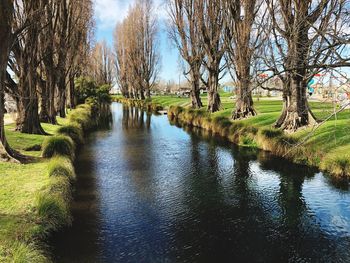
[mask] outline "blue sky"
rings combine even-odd
[[[116,23],[122,21],[126,16],[129,6],[133,4],[135,0],[94,0],[94,13],[96,24],[95,36],[97,41],[102,41],[104,38],[110,46],[113,47],[113,34]],[[167,36],[166,27],[167,14],[161,0],[154,0],[155,8],[155,12],[159,19],[159,37],[161,58],[161,67],[160,78],[166,80],[173,80],[178,82],[180,73],[178,63],[179,58],[177,50],[172,45]]]

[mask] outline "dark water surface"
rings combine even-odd
[[[346,186],[335,185],[324,175],[270,156],[263,152],[254,153],[248,150],[240,149],[217,139],[207,139],[195,132],[187,132],[180,128],[170,125],[166,116],[152,116],[133,108],[128,108],[116,103],[112,105],[113,121],[111,129],[93,133],[88,143],[82,151],[77,162],[78,179],[76,196],[73,206],[74,221],[72,227],[54,236],[52,243],[54,256],[57,262],[197,262],[350,262],[350,193]]]

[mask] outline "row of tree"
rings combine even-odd
[[[66,117],[66,107],[74,108],[77,102],[75,80],[78,76],[87,75],[92,77],[99,76],[98,80],[101,84],[110,83],[111,76],[100,76],[106,71],[98,66],[106,57],[105,53],[110,52],[100,43],[91,51],[93,31],[93,3],[89,0],[33,0],[29,1],[21,0],[0,0],[0,37],[1,41],[0,52],[0,160],[9,160],[19,155],[10,148],[6,140],[4,128],[4,93],[8,94],[15,100],[17,109],[16,130],[23,133],[38,134],[45,134],[40,122],[56,124],[56,116]]]
[[[127,16],[121,23],[117,24],[115,31],[114,45],[116,57],[115,63],[117,72],[117,80],[125,97],[142,99],[149,98],[151,90],[156,81],[159,69],[159,55],[157,49],[158,45],[157,36],[158,29],[153,6],[152,0],[138,0],[135,4],[129,11]]]
[[[350,4],[349,0],[195,0],[168,0],[168,7],[170,18],[170,35],[185,62],[184,73],[190,81],[192,88],[191,96],[193,108],[199,108],[203,106],[199,95],[201,82],[208,88],[208,111],[213,112],[220,110],[220,97],[218,91],[220,77],[228,70],[236,84],[237,92],[236,107],[232,115],[234,120],[256,115],[253,104],[252,91],[259,86],[265,88],[262,84],[264,80],[260,76],[268,72],[271,77],[279,77],[283,84],[283,95],[284,105],[282,113],[275,126],[292,131],[315,121],[307,102],[307,84],[315,74],[327,69],[350,66],[349,46],[350,42],[349,32]]]

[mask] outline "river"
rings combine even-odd
[[[113,121],[109,129],[100,130],[91,134],[76,163],[78,179],[72,210],[74,219],[72,226],[54,235],[51,242],[53,258],[58,262],[195,262],[350,262],[350,193],[347,185],[339,185],[323,174],[307,167],[295,165],[261,151],[238,148],[218,138],[209,137],[194,131],[188,131],[170,124],[166,116],[149,115],[136,108],[130,108],[114,102],[111,107]]]

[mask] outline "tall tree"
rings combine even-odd
[[[14,30],[19,30],[24,27],[25,27],[21,34],[16,34],[16,40],[12,48],[16,65],[16,66],[12,68],[16,68],[15,74],[16,73],[19,80],[18,86],[19,98],[20,96],[16,124],[16,130],[26,133],[35,134],[45,134],[45,132],[41,126],[39,119],[38,109],[39,111],[37,88],[38,80],[39,78],[37,69],[40,63],[38,53],[38,49],[39,45],[38,41],[43,22],[42,15],[46,1],[40,0],[34,0],[32,1],[16,1],[14,26]]]
[[[98,85],[102,85],[106,84],[111,85],[113,84],[114,72],[114,63],[111,49],[109,47],[105,41],[103,41],[96,43],[96,44],[92,51],[92,55],[91,59],[92,63],[92,74],[93,78],[96,82]]]
[[[170,30],[170,36],[178,49],[181,56],[188,66],[188,70],[185,68],[185,75],[189,75],[189,81],[191,84],[191,99],[193,108],[201,108],[203,105],[200,96],[201,68],[204,62],[204,57],[205,55],[198,18],[195,14],[198,9],[199,1],[197,0],[169,0],[169,12],[171,21]]]
[[[253,106],[252,91],[252,80],[253,76],[252,67],[255,53],[259,50],[260,45],[263,40],[263,31],[265,16],[266,12],[261,14],[262,1],[258,0],[237,0],[235,1],[227,0],[227,24],[228,28],[226,32],[229,34],[228,40],[229,38],[227,57],[229,65],[233,67],[234,71],[237,92],[236,107],[232,114],[232,119],[240,119],[256,115],[256,112]]]
[[[157,25],[153,10],[153,2],[150,0],[143,1],[139,0],[129,11],[128,15],[122,23],[117,25],[115,37],[115,53],[117,56],[116,61],[117,71],[120,75],[117,77],[119,84],[123,86],[122,90],[126,90],[125,85],[127,85],[128,93],[124,92],[125,95],[141,99],[145,99],[145,92],[147,97],[150,97],[150,92],[157,79],[159,71],[159,65],[160,59],[158,52],[157,29]]]
[[[208,80],[204,81],[208,88],[208,111],[212,112],[219,111],[221,102],[218,91],[219,85],[220,74],[225,68],[222,62],[224,54],[227,50],[228,36],[225,32],[227,22],[225,9],[225,0],[219,0],[215,1],[209,0],[198,1],[198,8],[196,8],[196,15],[198,18],[198,24],[203,42],[206,57],[204,64],[208,71]]]
[[[307,0],[266,0],[267,6],[272,20],[273,46],[269,59],[273,61],[271,70],[278,74],[283,72],[284,88],[284,107],[281,116],[275,125],[289,131],[294,131],[301,127],[312,124],[315,120],[308,104],[306,92],[308,83],[312,78],[314,73],[323,69],[330,67],[338,67],[348,65],[349,58],[344,57],[344,47],[349,44],[349,40],[347,31],[348,25],[349,2],[342,0],[319,0],[315,1]]]

